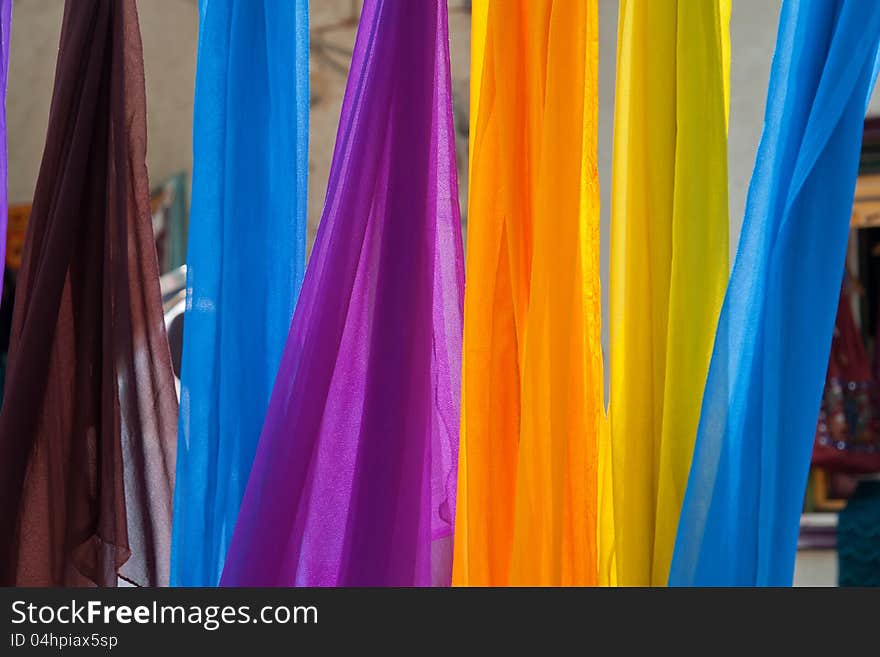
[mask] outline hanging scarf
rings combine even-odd
[[[844,262],[866,105],[874,82],[880,32],[880,4],[867,0],[784,0],[772,69],[763,133],[752,178],[739,248],[721,314],[705,392],[691,471],[680,520],[669,582],[674,585],[791,585],[802,504],[829,352]]]
[[[605,430],[602,357],[600,344],[599,213],[597,162],[597,3],[560,0],[477,1],[473,4],[471,155],[461,443],[453,584],[460,585],[550,585],[606,583],[609,570],[597,538],[598,525],[609,520],[598,515],[599,475]]]
[[[223,576],[222,585],[339,586],[380,585],[397,586],[449,584],[458,436],[463,264],[451,103],[446,0],[365,0],[341,116],[325,207]]]
[[[4,403],[0,420],[0,584],[47,586],[90,585],[115,586],[118,576],[142,585],[167,584],[175,430],[177,407],[171,361],[163,322],[157,263],[150,216],[146,158],[146,113],[142,50],[134,0],[69,0],[65,7],[46,145],[30,218],[17,289]]]
[[[728,277],[727,115],[729,80],[729,34],[730,0],[675,0],[668,2],[625,0],[620,4],[618,69],[614,137],[611,266],[611,397],[609,412],[612,438],[616,550],[620,585],[665,585],[690,464],[716,324]]]
[[[201,0],[193,143],[194,155],[192,209],[187,259],[187,299],[185,312],[178,455],[172,550],[172,584],[211,587],[218,583],[263,423],[305,265],[308,122],[308,4],[306,0]]]

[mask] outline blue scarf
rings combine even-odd
[[[687,491],[681,515],[669,581],[671,585],[788,586],[792,582],[801,511],[843,271],[866,106],[875,79],[880,27],[880,3],[873,0],[784,0],[768,95],[764,129],[750,186],[743,229],[716,336]]]
[[[184,325],[178,452],[172,543],[171,585],[213,586],[218,583],[248,478],[304,271],[305,261],[308,122],[308,0],[201,0],[194,124],[194,162],[191,218],[187,258],[187,303]]]

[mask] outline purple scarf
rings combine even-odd
[[[449,584],[457,467],[463,294],[463,259],[451,103],[446,0],[365,0],[342,111],[323,216],[295,314],[221,582],[225,586],[416,586]]]

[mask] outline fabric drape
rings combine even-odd
[[[679,525],[669,582],[674,585],[791,585],[801,509],[827,365],[844,261],[866,107],[875,78],[880,32],[880,4],[866,0],[784,0],[768,95],[763,133],[750,186],[739,248],[721,314],[704,396],[693,461]]]
[[[613,462],[616,561],[620,585],[665,586],[687,480],[716,325],[728,278],[727,114],[728,110],[730,0],[623,0],[620,5],[613,166],[610,314],[611,322],[611,397],[609,409]]]
[[[449,584],[458,438],[463,286],[463,262],[451,102],[446,0],[365,0],[341,115],[324,210],[221,583],[225,585],[399,586]]]
[[[161,304],[157,261],[150,216],[146,155],[146,111],[142,53],[135,0],[68,0],[65,7],[46,145],[36,189],[17,287],[4,402],[0,424],[0,584],[116,586],[117,576],[142,585],[167,584],[177,403]]]
[[[181,385],[181,406],[172,552],[172,584],[188,586],[217,585],[248,478],[305,267],[309,90],[308,77],[308,0],[201,0],[193,140],[194,166],[187,262],[187,293]]]
[[[560,0],[474,1],[473,6],[470,181],[461,440],[453,585],[553,585],[610,583],[609,551],[599,544],[599,536],[609,536],[610,518],[598,514],[602,463],[607,451],[600,338],[599,215],[597,160],[597,3]]]

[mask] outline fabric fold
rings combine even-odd
[[[366,0],[362,11],[340,122],[323,213],[221,582],[228,586],[417,586],[449,584],[458,439],[463,280],[463,261],[451,103],[446,0]]]
[[[599,209],[597,161],[598,3],[557,0],[494,2],[480,0],[473,3],[470,185],[460,458],[453,585],[553,585],[611,583],[611,561],[599,538],[610,534],[610,518],[598,512],[600,458],[607,435],[603,396],[599,262]]]
[[[880,5],[862,0],[784,0],[769,87],[764,128],[750,187],[739,247],[721,313],[704,396],[695,450],[678,530],[669,581],[671,585],[788,586],[792,582],[800,516],[830,348],[846,248],[866,107],[875,81],[880,33]]]
[[[611,335],[611,398],[609,410],[613,458],[613,483],[618,575],[621,585],[665,585],[687,481],[716,325],[728,278],[727,124],[729,84],[729,38],[730,0],[668,0],[661,2],[622,1],[620,6],[614,141],[610,299]]]
[[[192,201],[187,252],[187,288],[181,380],[181,404],[171,568],[173,585],[216,586],[219,580],[260,435],[305,267],[309,111],[308,0],[201,0],[193,141],[194,161]]]
[[[4,400],[0,425],[0,584],[31,586],[116,586],[119,577],[139,585],[167,585],[177,399],[162,312],[157,259],[150,215],[146,159],[146,109],[142,53],[135,0],[69,0],[65,5],[48,132],[18,279]]]

